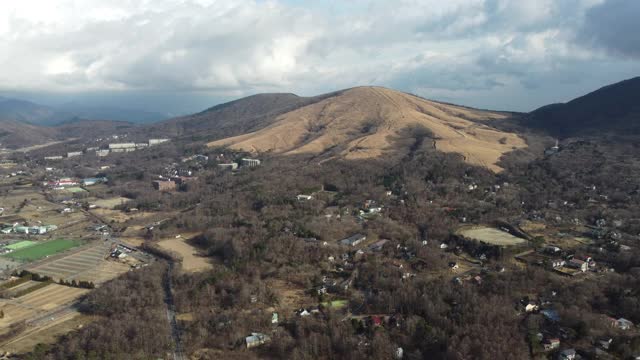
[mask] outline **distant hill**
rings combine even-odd
[[[392,158],[408,153],[416,143],[427,137],[433,140],[433,145],[440,151],[461,154],[467,163],[483,166],[494,171],[501,171],[497,163],[502,155],[515,149],[526,147],[525,141],[518,135],[492,127],[491,121],[508,118],[511,114],[479,110],[425,100],[416,96],[380,87],[359,87],[311,98],[303,98],[290,94],[258,95],[215,107],[189,118],[178,119],[173,122],[184,131],[191,129],[211,130],[213,138],[223,138],[209,143],[210,147],[226,146],[235,149],[257,153],[294,154],[307,154],[327,159],[334,157],[358,159],[387,157]]]
[[[0,120],[0,148],[7,148],[12,149],[47,143],[56,140],[57,130],[51,128],[34,125],[29,124],[13,120]]]
[[[286,93],[275,93],[271,94],[258,94],[215,106],[196,114],[177,118],[148,126],[147,129],[153,133],[176,136],[187,135],[196,135],[211,139],[237,135],[256,130],[269,124],[276,116],[303,106],[319,101],[322,97],[300,97],[294,94]]]
[[[526,126],[532,127],[544,130],[550,134],[559,137],[565,137],[594,134],[599,134],[605,132],[619,132],[640,134],[640,76],[631,79],[619,82],[602,88],[566,103],[548,105],[531,112],[524,120]]]
[[[160,121],[169,118],[169,115],[158,113],[132,109],[116,108],[112,107],[86,106],[76,103],[70,103],[57,107],[47,106],[23,100],[10,98],[0,97],[0,120],[10,120],[32,124],[48,126],[56,125],[77,119],[104,120],[125,121],[135,123],[147,123]]]
[[[72,119],[74,115],[50,107],[23,100],[0,97],[0,120],[9,120],[31,124],[46,125],[51,125]]]

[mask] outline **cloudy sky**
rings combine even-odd
[[[548,103],[565,101],[610,83],[640,75],[640,1],[634,0],[337,0],[27,0],[4,0],[0,2],[0,93],[52,104],[70,101],[180,113],[200,110],[220,102],[260,92],[291,92],[307,96],[359,85],[383,85],[429,98],[483,108],[527,111]]]

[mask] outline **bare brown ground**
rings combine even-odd
[[[429,101],[407,94],[388,89],[375,87],[361,87],[348,90],[341,94],[281,115],[272,125],[258,131],[209,143],[211,147],[228,146],[234,149],[252,152],[271,152],[281,154],[321,154],[336,146],[347,146],[339,155],[348,159],[376,158],[391,152],[406,152],[411,139],[404,133],[407,128],[422,126],[427,128],[434,134],[436,148],[441,151],[461,154],[468,163],[486,167],[495,172],[503,170],[496,164],[502,155],[515,149],[527,147],[524,139],[515,134],[501,131],[490,126],[491,120],[507,118],[505,114],[472,109]]]
[[[182,270],[186,272],[197,272],[207,270],[212,268],[212,265],[206,257],[198,255],[198,249],[185,242],[189,237],[184,236],[180,238],[171,238],[162,240],[157,243],[160,247],[178,254],[182,257]]]

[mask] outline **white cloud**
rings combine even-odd
[[[481,91],[488,93],[500,88],[539,84],[535,77],[548,78],[578,64],[588,65],[596,61],[615,61],[615,54],[607,54],[575,41],[587,14],[593,24],[593,6],[602,6],[603,0],[528,1],[514,0],[401,0],[397,1],[365,0],[313,2],[302,4],[281,1],[191,0],[82,0],[24,0],[19,2],[0,1],[0,90],[50,91],[69,92],[119,90],[207,91],[222,94],[245,94],[263,91],[301,91],[308,94],[351,86],[374,83],[427,94],[442,94],[464,103]],[[630,70],[640,68],[626,60]]]

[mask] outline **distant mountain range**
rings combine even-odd
[[[312,97],[302,97],[289,93],[258,94],[216,106],[195,114],[142,125],[112,120],[122,120],[144,122],[162,118],[161,114],[110,108],[84,108],[74,105],[68,107],[54,108],[20,100],[0,98],[0,143],[6,147],[20,147],[72,137],[109,135],[115,131],[129,130],[143,133],[147,136],[166,136],[205,143],[212,147],[224,146],[256,153],[291,154],[305,154],[322,159],[341,157],[354,159],[407,154],[419,142],[425,139],[439,150],[459,154],[469,163],[483,166],[496,171],[500,170],[498,161],[505,153],[527,146],[521,132],[528,127],[541,134],[562,138],[609,133],[640,134],[640,76],[608,86],[566,103],[548,105],[527,114],[487,111],[427,100],[414,95],[379,87],[358,87]],[[106,121],[94,122],[83,119],[102,119]]]
[[[106,120],[125,121],[135,123],[145,123],[161,121],[170,117],[165,114],[157,113],[131,109],[125,109],[109,107],[92,107],[84,106],[80,104],[70,103],[57,107],[47,106],[23,100],[10,98],[0,97],[0,121],[9,120],[37,125],[50,126],[80,119],[89,120]]]

